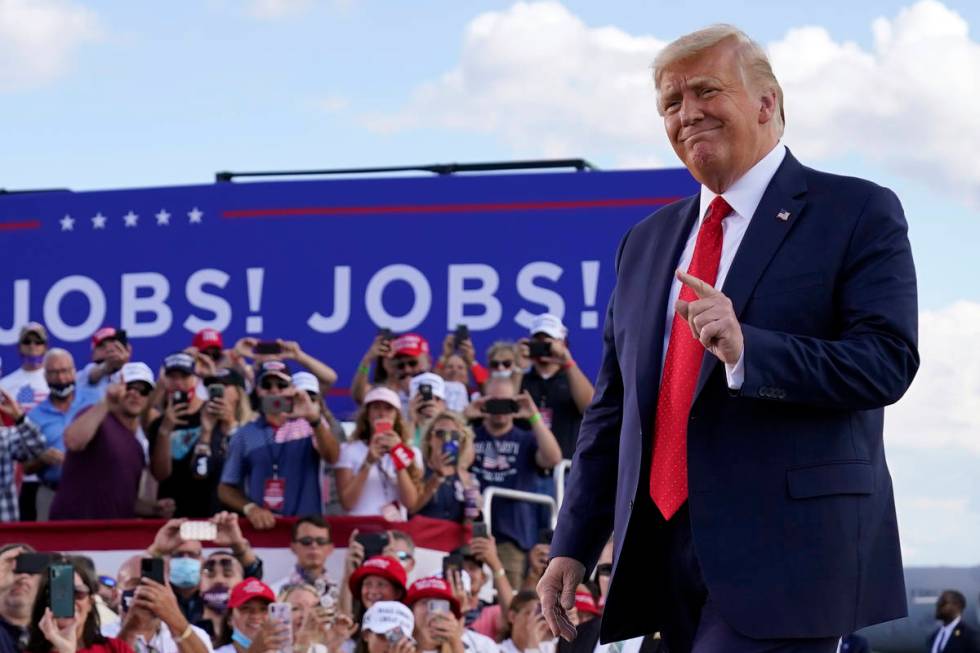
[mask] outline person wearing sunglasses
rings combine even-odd
[[[146,465],[145,450],[137,436],[140,426],[140,417],[149,404],[149,396],[154,386],[154,375],[146,363],[127,363],[121,369],[116,381],[109,386],[103,399],[82,411],[65,430],[63,437],[66,451],[61,480],[51,506],[51,520],[78,519],[125,519],[135,517],[141,476]]]
[[[313,401],[307,393],[293,386],[290,371],[283,361],[267,360],[260,364],[256,377],[255,395],[258,402],[260,415],[257,419],[240,427],[232,436],[218,491],[219,500],[231,509],[243,513],[255,529],[269,529],[275,525],[276,515],[293,516],[318,513],[322,510],[321,489],[319,478],[321,460],[331,464],[337,462],[340,451],[339,441],[323,416],[320,404]]]
[[[291,585],[307,585],[316,588],[321,597],[336,592],[337,582],[330,577],[326,563],[334,548],[329,525],[320,514],[312,514],[299,519],[292,527],[290,548],[295,558],[295,563],[291,573],[269,585],[278,594],[285,587]]]
[[[220,641],[226,636],[223,629],[229,606],[231,589],[243,581],[245,577],[242,564],[230,550],[217,550],[207,556],[202,566],[199,590],[203,606],[201,617],[195,624],[211,635],[213,643]]]
[[[39,323],[31,322],[24,325],[20,330],[18,342],[18,349],[21,365],[18,369],[0,379],[0,389],[15,397],[24,411],[29,412],[47,398],[49,391],[43,367],[43,360],[47,349],[48,341],[46,329]],[[33,473],[29,473],[24,478],[21,485],[19,504],[19,518],[23,521],[36,521],[35,503],[41,480]]]
[[[516,344],[510,341],[495,341],[487,351],[487,367],[489,374],[488,378],[502,378],[512,380],[515,390],[519,390],[523,374],[523,369],[519,362],[519,353]],[[481,390],[485,387],[486,381],[481,386]]]
[[[479,485],[475,477],[469,470],[474,461],[473,432],[459,414],[444,410],[433,418],[422,435],[421,450],[426,467],[422,491],[411,513],[463,523],[466,513],[467,495],[474,490],[479,494]],[[471,500],[478,504],[476,497],[470,496]]]

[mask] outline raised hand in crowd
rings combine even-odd
[[[374,338],[371,344],[363,356],[355,373],[351,389],[351,395],[355,402],[360,404],[370,388],[371,384],[371,366],[382,361],[390,361],[394,355],[392,344],[393,335],[389,333],[379,333]]]
[[[531,549],[528,554],[528,571],[523,583],[522,589],[527,590],[534,590],[544,573],[547,567],[550,554],[550,545],[546,543],[537,543]]]
[[[515,397],[519,410],[514,416],[515,419],[524,419],[528,420],[533,416],[538,413],[538,409],[532,397],[526,390],[515,396]]]
[[[340,590],[337,607],[340,612],[346,614],[353,614],[353,599],[349,585],[349,580],[354,571],[365,561],[365,549],[361,543],[357,538],[359,531],[354,528],[349,537],[347,550],[345,555],[342,580],[340,584]]]
[[[455,618],[451,613],[445,612],[430,614],[428,618],[428,627],[430,636],[435,642],[443,644],[448,644],[453,653],[463,653],[465,649],[462,639],[464,632],[464,627],[461,619]]]
[[[180,529],[183,523],[188,521],[186,518],[170,519],[158,530],[151,545],[147,548],[147,553],[149,557],[159,557],[168,556],[181,545],[184,541],[180,534]]]
[[[509,609],[511,599],[514,593],[497,550],[496,541],[492,534],[485,537],[475,537],[469,542],[470,551],[479,563],[486,565],[491,571],[493,584],[496,591],[497,601],[504,613]],[[478,603],[479,587],[473,587],[471,605]]]
[[[331,624],[327,627],[324,643],[329,653],[341,653],[345,643],[354,636],[358,629],[357,625],[349,615],[344,613],[338,613]]]
[[[250,544],[241,531],[238,514],[226,511],[222,511],[213,516],[210,521],[216,525],[216,536],[214,542],[218,547],[227,547],[239,561],[244,569],[248,569],[257,562],[257,558]]]
[[[140,585],[135,591],[132,606],[145,611],[156,616],[167,626],[174,638],[180,637],[186,630],[189,624],[179,607],[174,593],[168,586],[159,584],[151,579],[145,577],[140,579]]]
[[[77,633],[76,620],[72,618],[56,620],[61,621],[65,624],[59,627],[52,613],[50,608],[46,608],[44,613],[38,625],[48,642],[52,645],[53,653],[76,653],[77,647]]]
[[[23,409],[13,396],[5,390],[0,389],[0,412],[14,422],[19,422],[24,415]]]
[[[282,651],[289,648],[290,638],[290,626],[269,618],[261,627],[257,635],[252,641],[247,650],[248,653],[269,653],[273,651]]]

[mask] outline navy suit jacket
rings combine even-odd
[[[975,631],[968,625],[961,621],[953,631],[947,641],[942,653],[980,653],[980,639]],[[925,649],[926,653],[930,653],[937,637],[942,629],[937,629],[928,639],[926,648]]]
[[[723,618],[740,633],[757,638],[831,637],[906,615],[905,592],[891,480],[882,448],[883,407],[901,398],[918,370],[916,283],[905,218],[898,198],[887,189],[859,179],[826,174],[803,166],[788,151],[752,218],[722,289],[732,301],[744,334],[745,380],[740,392],[728,391],[723,363],[706,351],[692,405],[688,431],[689,508],[694,543],[706,585]],[[664,629],[664,596],[644,559],[658,551],[657,533],[632,516],[635,500],[648,500],[648,486],[640,480],[649,464],[662,356],[666,302],[673,274],[699,211],[699,197],[695,196],[668,205],[634,226],[623,239],[616,257],[617,280],[604,325],[604,351],[594,399],[584,418],[550,554],[574,557],[591,570],[609,536],[614,531],[614,568],[602,626],[602,641],[619,640]]]

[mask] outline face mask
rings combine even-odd
[[[75,383],[59,383],[57,384],[47,383],[50,391],[50,395],[58,399],[63,399],[68,397],[75,391]]]
[[[44,355],[38,356],[30,356],[21,354],[22,363],[33,366],[37,366],[42,364],[44,359]]]
[[[170,582],[175,586],[181,588],[189,588],[198,585],[200,581],[201,567],[201,561],[193,558],[173,558],[170,562]]]
[[[203,602],[207,608],[221,614],[226,613],[230,594],[230,590],[225,584],[215,584],[202,595]]]
[[[232,641],[238,644],[244,649],[248,649],[253,641],[242,633],[237,629],[233,629]]]
[[[491,378],[504,379],[510,379],[513,374],[513,369],[504,369],[500,370],[494,370],[491,374]]]

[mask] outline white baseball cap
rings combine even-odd
[[[389,388],[382,386],[374,386],[365,396],[363,402],[365,406],[373,402],[378,401],[388,404],[401,411],[401,400],[398,394]]]
[[[378,601],[369,608],[364,615],[362,625],[363,630],[367,630],[382,635],[395,628],[400,628],[405,637],[410,637],[414,630],[415,621],[412,611],[401,602],[393,601]]]
[[[437,374],[430,372],[426,372],[417,375],[412,378],[410,382],[410,396],[414,397],[419,391],[419,387],[426,384],[430,385],[433,396],[444,400],[446,399],[446,386],[443,378]]]
[[[155,386],[155,379],[152,371],[148,365],[142,362],[132,362],[124,364],[120,370],[112,379],[113,381],[127,383],[139,381],[148,383],[151,387]]]
[[[319,394],[321,390],[318,379],[311,373],[303,371],[297,372],[292,375],[292,383],[294,387],[300,390]]]
[[[530,333],[532,336],[538,333],[544,333],[556,339],[563,340],[567,337],[567,329],[559,317],[549,313],[545,313],[534,317],[530,329]]]

